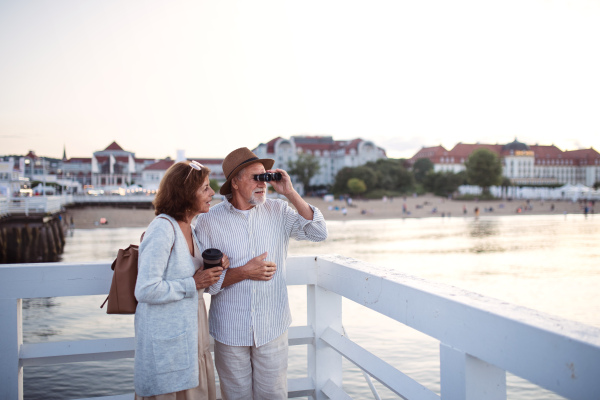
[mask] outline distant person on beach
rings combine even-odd
[[[154,203],[156,216],[146,230],[139,248],[138,275],[135,292],[138,303],[135,318],[135,350],[134,379],[136,400],[191,399],[216,399],[216,390],[214,368],[209,346],[209,335],[206,308],[202,294],[204,289],[217,282],[229,263],[227,256],[223,256],[222,266],[204,270],[199,243],[191,227],[192,220],[198,213],[207,213],[214,193],[209,184],[209,169],[194,161],[176,163],[168,169],[160,184]]]
[[[259,158],[246,147],[233,150],[223,161],[223,170],[226,180],[219,192],[227,198],[206,213],[198,216],[196,232],[203,248],[217,247],[230,256],[231,266],[209,290],[212,296],[209,315],[210,331],[215,340],[214,355],[223,399],[287,399],[288,329],[291,323],[286,281],[286,262],[289,239],[320,241],[327,239],[327,228],[322,214],[318,209],[308,204],[295,190],[288,173],[280,169],[271,170],[275,160]],[[281,199],[268,199],[264,172],[281,173],[281,180],[271,180],[270,184],[276,192],[286,197],[296,211]]]

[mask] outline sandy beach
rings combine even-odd
[[[581,204],[568,201],[543,201],[533,200],[528,203],[524,200],[463,201],[459,200],[451,200],[430,195],[416,197],[370,200],[353,199],[350,205],[344,201],[336,199],[332,202],[327,202],[320,198],[313,197],[305,198],[308,202],[321,210],[326,220],[354,220],[377,219],[422,218],[475,217],[475,209],[479,208],[479,217],[489,216],[551,214],[561,215],[565,213],[570,214],[583,214]],[[142,209],[126,209],[106,207],[91,207],[78,209],[69,209],[68,214],[73,220],[75,229],[134,227],[146,227],[154,217],[154,210]],[[99,224],[101,218],[105,218],[108,223],[104,225]],[[218,204],[221,199],[214,199],[213,205]],[[345,206],[346,214],[342,213]],[[406,212],[402,211],[406,206]]]

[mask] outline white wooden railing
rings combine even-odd
[[[396,272],[375,267],[356,260],[333,255],[293,257],[288,259],[288,284],[307,286],[307,325],[290,329],[289,345],[308,344],[307,373],[305,378],[289,380],[290,397],[308,396],[314,399],[350,399],[342,388],[342,357],[347,358],[401,397],[408,399],[440,399],[438,395],[350,340],[342,332],[342,297],[347,298],[439,340],[440,352],[441,399],[506,399],[506,372],[512,373],[570,399],[594,399],[600,392],[600,329],[552,316],[445,285],[434,283]],[[22,366],[133,357],[134,338],[124,338],[36,344],[22,343],[21,299],[63,296],[99,295],[108,293],[112,273],[108,263],[77,264],[57,263],[49,264],[0,265],[0,399],[19,399],[23,397]],[[130,399],[132,394],[109,397],[115,399]]]
[[[123,196],[119,195],[103,195],[99,196],[85,195],[74,195],[72,199],[72,203],[88,204],[90,205],[99,204],[122,203],[146,203],[150,204],[154,200],[155,196],[154,194],[142,195],[138,195],[132,194]]]
[[[62,195],[58,196],[44,196],[22,197],[14,197],[6,198],[6,205],[0,205],[0,213],[4,213],[4,215],[23,215],[53,213],[61,211],[64,205],[72,203],[72,195]]]
[[[97,196],[85,195],[54,195],[52,196],[11,197],[5,198],[0,198],[0,217],[8,215],[24,215],[37,214],[56,213],[62,210],[64,207],[75,203],[92,205],[124,203],[144,203],[151,204],[154,199],[155,195],[128,195],[124,196],[116,195]]]
[[[99,196],[89,195],[68,195],[46,196],[16,197],[0,198],[0,217],[7,215],[23,215],[53,213],[61,211],[63,207],[74,204],[92,205],[105,205],[129,203],[134,204],[142,203],[149,205],[153,202],[156,194],[128,194],[126,195],[103,195]],[[279,198],[282,196],[275,194],[269,194],[268,197],[275,198]]]

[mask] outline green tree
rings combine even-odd
[[[414,185],[414,180],[413,176],[403,165],[402,160],[396,159],[380,159],[375,162],[370,162],[365,165],[374,170],[377,175],[377,186],[370,189],[380,189],[390,191],[394,191],[407,192],[411,190]]]
[[[352,178],[347,181],[347,186],[351,193],[356,194],[360,194],[364,193],[367,189],[365,182],[357,178]]]
[[[414,164],[412,169],[415,180],[419,183],[423,183],[428,172],[433,171],[434,165],[432,161],[428,158],[419,158]]]
[[[318,173],[320,169],[320,165],[319,161],[317,157],[311,154],[305,153],[300,153],[295,161],[290,161],[288,164],[288,173],[296,177],[303,185],[305,192],[308,191],[310,180]]]
[[[436,195],[445,197],[453,194],[458,188],[460,186],[465,183],[465,174],[462,172],[456,173],[448,171],[446,172],[435,172],[431,171],[424,177],[423,185],[426,190],[435,194]]]
[[[337,173],[332,186],[332,192],[335,194],[342,194],[346,192],[347,188],[347,184],[348,180],[352,178],[354,169],[349,167],[344,167]]]
[[[471,184],[479,186],[482,188],[484,194],[488,195],[490,186],[502,184],[502,165],[498,156],[493,152],[485,148],[481,148],[474,151],[469,157],[465,163],[468,182]]]
[[[378,187],[378,176],[374,170],[366,165],[354,168],[346,167],[339,171],[336,176],[334,184],[331,191],[336,194],[340,194],[347,193],[348,189],[347,184],[348,180],[352,178],[357,178],[363,181],[367,187],[367,191],[371,190]]]
[[[215,179],[210,179],[209,182],[210,187],[216,192],[214,193],[218,193],[220,188],[220,185],[219,185],[217,180]]]

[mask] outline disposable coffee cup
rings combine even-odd
[[[206,249],[202,254],[204,265],[204,269],[222,266],[222,261],[223,253],[217,249],[212,248],[210,249]]]

